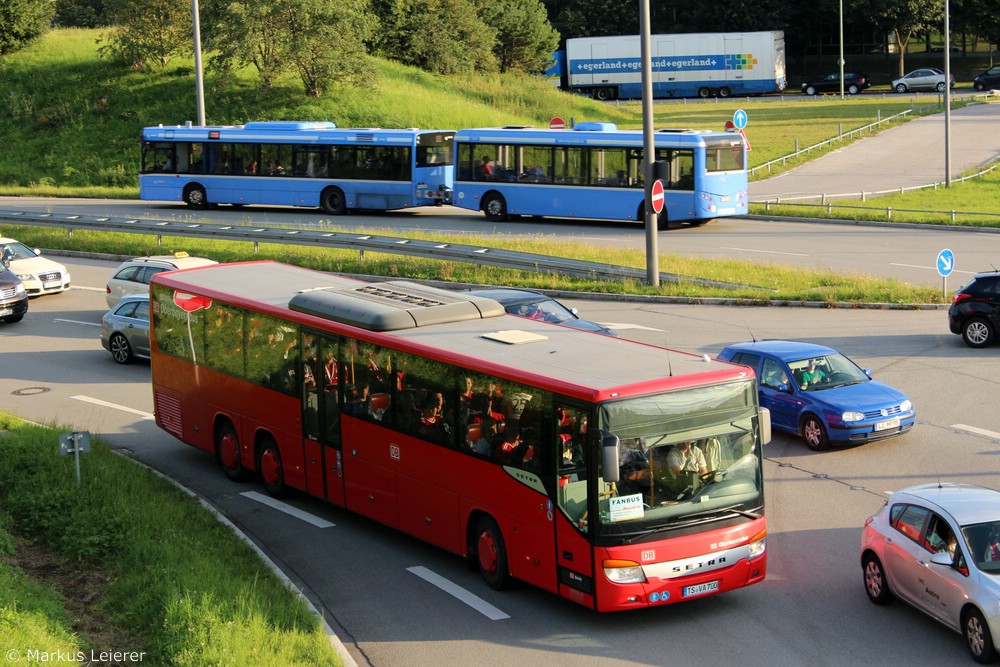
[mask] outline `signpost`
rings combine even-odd
[[[949,249],[944,249],[939,252],[936,261],[936,265],[938,272],[942,277],[942,284],[943,296],[947,296],[947,277],[954,271],[955,261],[954,253]]]
[[[657,215],[659,215],[663,208],[664,200],[664,190],[662,180],[658,179],[653,182],[650,195],[650,202],[653,212]]]
[[[80,467],[80,453],[90,453],[90,432],[75,432],[60,434],[59,438],[60,455],[63,456],[75,455],[75,470],[76,482],[79,487],[81,482]]]

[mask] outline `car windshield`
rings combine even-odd
[[[813,391],[824,390],[852,384],[857,384],[870,381],[869,376],[851,360],[839,353],[816,356],[788,362],[788,366],[800,389],[804,391]]]
[[[556,301],[548,299],[543,299],[534,302],[513,306],[507,311],[516,315],[545,321],[555,323],[561,323],[575,318],[574,314]]]
[[[971,551],[970,558],[980,570],[993,575],[1000,575],[1000,521],[994,521],[962,526],[961,530]]]
[[[38,256],[31,249],[19,242],[9,242],[5,243],[0,243],[0,254],[6,260],[29,259]]]

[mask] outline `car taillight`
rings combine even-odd
[[[967,300],[972,299],[972,295],[965,293],[959,293],[954,294],[953,300],[953,304],[957,304],[963,301]]]

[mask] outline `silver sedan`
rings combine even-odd
[[[891,85],[893,90],[898,93],[906,93],[912,91],[930,91],[945,92],[945,73],[935,68],[922,68],[913,71],[893,81]],[[951,87],[954,88],[954,76],[951,75]]]
[[[104,348],[109,351],[116,362],[122,364],[129,364],[136,358],[148,359],[150,354],[149,331],[149,294],[124,296],[117,305],[104,315],[101,322],[101,342]]]

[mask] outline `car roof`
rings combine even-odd
[[[117,305],[134,301],[149,301],[149,293],[138,293],[136,294],[130,294],[122,296]]]
[[[890,502],[904,502],[916,500],[935,505],[939,509],[952,516],[959,525],[971,525],[1000,519],[1000,491],[976,485],[944,482],[911,486],[897,491],[890,496]]]
[[[132,264],[151,264],[164,265],[179,268],[190,268],[198,266],[203,266],[217,263],[216,261],[207,258],[185,255],[168,255],[146,256],[133,258],[125,261],[121,266]]]
[[[751,352],[757,352],[774,356],[784,361],[795,360],[838,353],[832,348],[812,343],[788,340],[766,339],[768,340],[751,341],[733,344],[726,346],[727,350]]]
[[[510,288],[484,288],[480,289],[472,289],[468,291],[474,295],[493,299],[505,305],[521,302],[532,302],[549,299],[551,298],[539,292]]]

